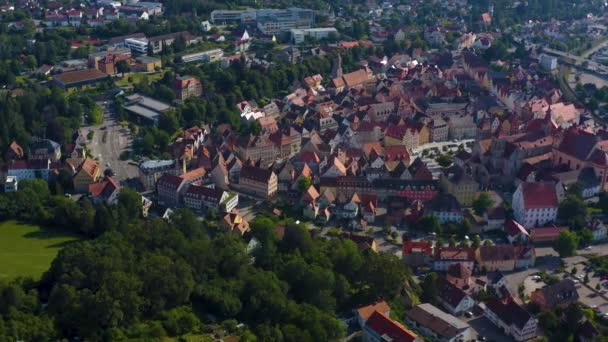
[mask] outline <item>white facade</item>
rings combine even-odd
[[[467,268],[471,270],[473,269],[474,263],[473,261],[461,260],[455,260],[451,259],[453,260],[435,260],[433,263],[433,270],[447,272],[448,269],[451,265],[456,264],[461,264]]]
[[[333,34],[337,35],[338,31],[333,27],[331,28],[322,28],[300,29],[291,29],[290,31],[292,39],[293,44],[298,44],[303,43],[306,37],[310,37],[319,40],[323,39],[328,38]]]
[[[432,211],[431,214],[436,217],[441,224],[443,224],[452,222],[457,223],[461,223],[463,219],[463,217],[462,212],[452,211]]]
[[[223,56],[223,50],[219,49],[213,49],[211,50],[195,53],[184,55],[181,58],[182,62],[186,63],[199,61],[202,62],[212,62],[219,61]]]
[[[16,177],[12,176],[7,176],[6,179],[4,186],[4,192],[6,193],[10,192],[14,192],[18,190],[18,180]]]
[[[530,319],[521,330],[516,326],[512,324],[508,325],[499,318],[495,313],[488,309],[485,309],[484,316],[490,320],[493,324],[502,329],[509,336],[513,337],[517,341],[525,341],[536,337],[538,325],[535,319]]]
[[[557,67],[557,58],[555,57],[544,54],[540,54],[539,57],[539,62],[542,67],[547,70],[551,71],[556,69]]]
[[[521,184],[513,195],[512,205],[515,219],[527,229],[537,226],[541,226],[554,221],[557,219],[558,206],[552,207],[537,208],[539,207],[530,208],[525,204],[523,191],[523,187]]]
[[[454,315],[458,315],[472,309],[475,304],[475,301],[471,297],[467,295],[460,301],[456,307],[451,306],[451,305],[442,299],[440,295],[439,298],[438,298],[441,304],[446,308],[448,312]]]
[[[126,47],[130,49],[133,53],[142,54],[147,54],[148,50],[148,45],[149,43],[147,39],[143,38],[135,39],[137,38],[128,38],[124,40],[125,47]]]

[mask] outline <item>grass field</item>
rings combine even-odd
[[[64,233],[46,230],[34,225],[24,224],[14,221],[6,221],[0,223],[0,279],[8,279],[20,276],[30,276],[37,279],[49,268],[52,261],[60,249],[67,244],[78,239],[77,237]]]
[[[145,74],[147,73],[132,73],[125,76],[115,81],[118,86],[132,86],[140,82],[144,77],[148,78],[149,82],[153,82],[162,78],[165,71],[158,71],[160,72]],[[129,83],[129,77],[132,80]]]

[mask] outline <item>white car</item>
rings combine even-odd
[[[532,275],[531,279],[536,281],[541,280],[541,277],[537,275],[533,276]]]

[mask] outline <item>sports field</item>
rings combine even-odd
[[[66,244],[79,239],[77,237],[67,234],[55,231],[44,229],[34,225],[25,224],[14,221],[6,221],[0,223],[0,280],[13,278],[19,276],[30,276],[37,279],[47,270],[60,249]]]

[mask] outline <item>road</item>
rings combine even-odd
[[[87,147],[93,157],[97,159],[104,169],[110,168],[114,173],[114,179],[121,182],[138,176],[138,171],[136,166],[132,165],[127,161],[120,160],[120,155],[131,148],[132,138],[127,128],[123,128],[117,123],[112,111],[111,105],[98,102],[102,107],[104,111],[104,120],[101,126],[92,126],[84,127],[87,132],[91,130],[95,133]],[[104,134],[106,137],[104,142]]]

